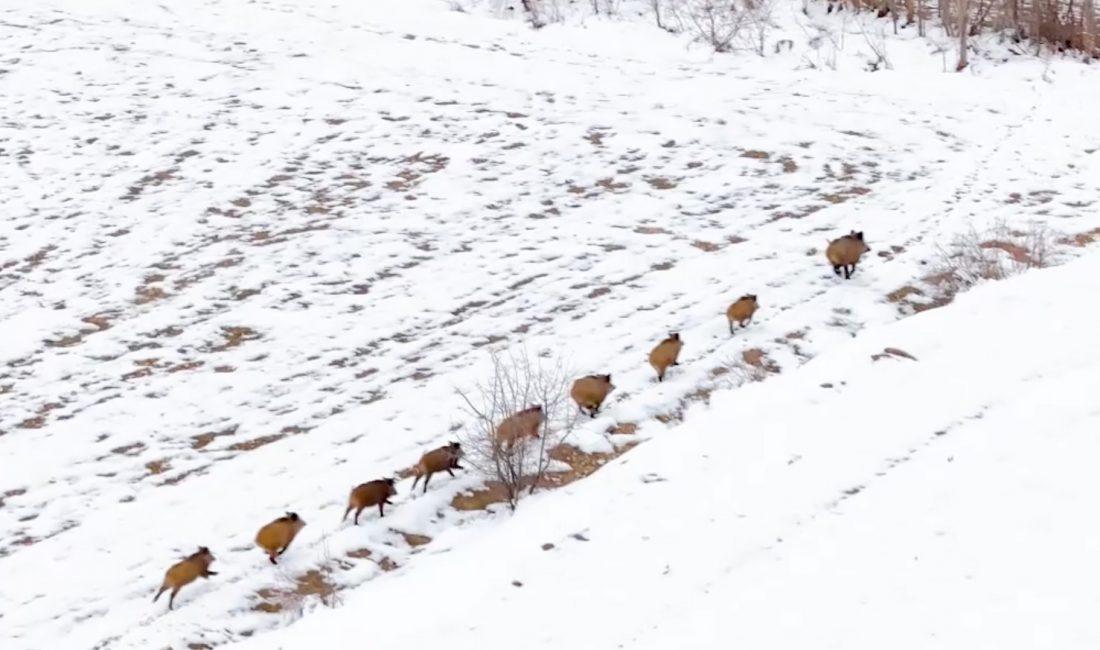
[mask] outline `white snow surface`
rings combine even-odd
[[[1090,578],[1100,572],[1100,527],[1092,516],[1100,481],[1095,469],[1100,409],[1093,392],[1100,375],[1100,348],[1092,344],[1100,300],[1090,288],[1100,268],[1100,254],[977,289],[950,306],[864,332],[788,374],[725,394],[708,409],[694,409],[676,430],[642,445],[585,480],[528,502],[487,536],[418,558],[414,569],[381,577],[348,597],[341,607],[317,612],[275,638],[259,636],[235,649],[336,647],[352,639],[368,639],[373,647],[407,647],[425,639],[443,639],[453,648],[701,648],[743,646],[757,648],[1096,648],[1100,642],[1100,625],[1088,613],[1100,605],[1100,596]],[[873,359],[887,347],[912,355]]]
[[[927,647],[996,632],[1024,647],[1075,647],[1094,638],[1079,614],[1096,601],[1086,582],[1045,582],[1093,567],[1077,552],[1093,542],[1083,504],[1087,395],[1066,388],[1092,361],[1091,258],[977,291],[957,304],[907,320],[886,295],[908,285],[933,295],[924,278],[954,234],[1002,222],[1071,236],[1100,227],[1099,73],[1067,59],[980,56],[965,74],[946,74],[935,45],[908,32],[888,40],[894,70],[867,73],[864,35],[888,22],[825,16],[823,6],[780,1],[772,37],[794,42],[778,56],[716,55],[642,21],[582,17],[535,31],[484,2],[459,13],[434,0],[274,1],[15,0],[0,10],[0,500],[0,647],[17,649],[202,647],[236,643],[294,647],[331,625],[334,642],[376,635],[381,648],[436,625],[451,644],[489,644],[523,621],[533,647],[571,640],[586,647],[707,642],[730,625],[754,644],[872,644],[890,621],[914,632],[891,644]],[[456,512],[449,505],[477,476],[437,477],[424,497],[401,484],[395,507],[354,527],[339,522],[349,487],[405,468],[464,424],[454,390],[484,376],[489,350],[525,348],[570,363],[577,373],[612,372],[617,388],[602,414],[576,434],[574,445],[603,452],[629,438],[646,442],[583,482],[524,503],[516,515]],[[263,590],[292,588],[296,576],[322,568],[341,589],[336,610],[306,598],[304,615],[256,611]],[[184,588],[172,612],[150,601],[167,567],[202,544],[212,548],[219,576]],[[309,523],[275,569],[251,543],[257,528],[290,509]],[[850,282],[837,279],[823,261],[824,242],[853,228],[865,231],[872,250]],[[759,385],[730,390],[718,370],[750,348],[762,350],[783,372]],[[644,355],[670,330],[686,340],[680,366],[658,385]],[[729,336],[723,309],[741,293],[758,293],[762,307],[750,328]],[[822,30],[834,35],[836,71],[820,66]],[[906,349],[920,361],[867,358],[885,344]],[[1009,605],[1041,616],[1026,637]],[[615,423],[637,424],[635,436],[607,435]],[[430,544],[412,549],[401,532],[431,536]],[[1055,262],[1086,249],[1063,246]],[[712,390],[710,411],[693,398]],[[383,573],[380,555],[400,568]]]

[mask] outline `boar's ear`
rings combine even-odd
[[[856,237],[861,241],[863,241],[864,237],[864,233],[861,231],[860,231],[856,233]]]
[[[605,376],[607,384],[612,382],[612,376],[611,374],[608,374]]]
[[[203,555],[207,555],[210,554],[210,550],[206,547],[201,545],[198,549],[198,553]]]

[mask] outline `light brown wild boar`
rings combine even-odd
[[[218,574],[214,571],[210,571],[209,566],[216,559],[207,547],[201,545],[197,552],[170,567],[166,572],[162,585],[152,601],[156,602],[164,591],[171,589],[169,604],[169,610],[173,609],[174,599],[181,588],[189,584],[200,577],[205,579]]]
[[[355,509],[354,524],[357,525],[360,514],[365,508],[376,505],[379,509],[380,517],[384,517],[384,504],[394,505],[388,498],[396,495],[395,478],[383,478],[364,483],[353,488],[349,496],[348,506],[341,521],[345,521],[351,510]]]
[[[740,327],[744,327],[750,322],[755,312],[758,308],[757,296],[754,294],[746,294],[730,305],[727,310],[727,317],[729,324],[730,335],[734,333],[734,322],[736,321]]]
[[[529,438],[537,439],[539,435],[539,429],[545,418],[542,405],[535,405],[514,414],[504,419],[497,427],[494,433],[496,441],[506,449],[511,449],[518,440]]]
[[[287,549],[296,536],[306,524],[295,512],[288,512],[283,516],[278,518],[262,527],[258,532],[255,539],[256,544],[267,552],[271,564],[277,564],[276,557],[281,556]]]
[[[577,379],[573,384],[571,390],[571,396],[578,406],[579,410],[584,414],[586,409],[589,415],[594,418],[608,395],[615,387],[611,381],[611,374],[605,375],[590,375]]]
[[[459,442],[452,442],[446,445],[425,453],[414,468],[415,478],[411,489],[414,489],[423,475],[424,479],[423,493],[426,493],[427,487],[431,477],[434,473],[445,471],[454,478],[453,469],[465,469],[459,465],[459,461],[464,455]]]
[[[663,381],[667,368],[678,365],[678,357],[683,345],[679,333],[670,333],[669,337],[665,339],[652,350],[649,356],[649,363],[657,372],[659,382]]]
[[[850,231],[851,233],[834,240],[827,245],[826,256],[835,273],[839,276],[843,267],[845,279],[849,279],[854,272],[857,264],[864,253],[870,252],[870,248],[865,244],[863,232]]]

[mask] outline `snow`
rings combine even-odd
[[[378,612],[378,642],[433,626],[467,644],[491,641],[498,621],[525,621],[542,635],[611,644],[685,633],[686,613],[647,633],[666,612],[689,609],[713,618],[715,605],[751,596],[714,573],[715,564],[762,580],[743,633],[771,629],[782,611],[822,634],[852,631],[810,606],[836,578],[875,596],[865,610],[887,621],[928,590],[879,593],[885,576],[954,585],[948,561],[904,569],[877,548],[905,548],[906,530],[936,516],[958,534],[920,551],[950,559],[1042,512],[996,512],[976,531],[937,508],[945,502],[966,518],[991,495],[976,490],[982,471],[1024,472],[1012,459],[1050,457],[1028,494],[1056,467],[1058,503],[1035,497],[1040,511],[1073,506],[1085,416],[1060,386],[1047,344],[1079,347],[1072,366],[1087,372],[1089,344],[1066,319],[1090,293],[1070,291],[1089,259],[984,289],[943,310],[906,320],[887,294],[920,283],[953,235],[1002,223],[1072,236],[1100,227],[1096,71],[1066,59],[980,57],[964,75],[942,75],[942,56],[910,32],[889,40],[894,70],[869,73],[860,29],[884,29],[882,21],[856,25],[780,2],[775,38],[791,38],[793,51],[770,57],[713,54],[643,22],[584,17],[535,31],[476,2],[464,14],[428,0],[149,3],[136,0],[10,2],[1,10],[0,173],[4,210],[0,239],[0,643],[6,648],[140,648],[245,642],[267,647],[350,626],[363,606]],[[455,389],[482,378],[490,349],[522,347],[568,361],[578,373],[611,372],[617,388],[603,414],[577,434],[575,445],[601,451],[628,438],[646,442],[592,477],[524,504],[514,517],[452,510],[451,497],[479,483],[471,474],[435,478],[427,495],[411,495],[405,482],[383,521],[373,513],[357,528],[339,522],[349,487],[407,467],[463,424]],[[1027,422],[1043,412],[1018,382],[1035,375],[1065,403],[1064,446],[1039,445],[1022,430],[1006,435],[1003,465],[966,468],[965,446],[934,491],[902,480],[929,462],[923,455],[896,466],[862,498],[826,505],[912,447],[943,452],[981,435],[990,421]],[[328,611],[310,597],[303,612],[257,612],[264,595],[323,567],[345,605]],[[166,568],[200,544],[212,548],[218,577],[185,587],[173,612],[150,602]],[[872,252],[849,283],[834,277],[821,254],[827,240],[851,229],[865,230]],[[251,543],[257,528],[290,509],[309,523],[275,569]],[[717,372],[752,347],[764,352],[783,374],[733,391]],[[686,341],[680,365],[658,386],[644,355],[673,329]],[[752,326],[730,338],[723,315],[730,300],[750,291],[763,305]],[[1043,592],[1045,576],[1021,573],[1037,587],[1015,602],[1038,608],[1093,599],[1064,585],[1066,596]],[[814,70],[807,21],[849,38]],[[1028,540],[1057,535],[1058,562],[1080,561],[1067,528],[1088,523],[1060,519]],[[961,587],[926,612],[941,625],[954,597],[972,605],[986,592]],[[1043,310],[1022,316],[1015,288],[1040,281]],[[920,360],[866,360],[875,345],[901,346]],[[969,351],[970,317],[1003,334]],[[1007,302],[988,316],[962,310],[1000,292]],[[852,602],[830,593],[833,614],[854,615]],[[605,433],[615,423],[637,424],[634,437]],[[956,420],[966,435],[927,436]],[[401,533],[431,536],[431,544],[414,549]],[[1059,245],[1055,261],[1070,260],[1084,249]],[[914,383],[903,404],[884,389]],[[866,572],[849,564],[860,556],[877,562]],[[872,528],[912,511],[926,516]],[[692,397],[710,391],[711,411]],[[401,567],[384,573],[380,556]]]
[[[946,308],[866,331],[791,373],[726,394],[709,409],[694,409],[677,430],[646,443],[585,480],[528,502],[486,536],[420,557],[413,568],[375,580],[347,597],[340,607],[316,612],[277,637],[259,636],[233,648],[308,648],[363,636],[379,647],[399,647],[425,639],[444,639],[454,648],[506,647],[667,648],[739,644],[767,648],[985,648],[1096,647],[1100,630],[1084,613],[1100,604],[1100,597],[1084,577],[1099,571],[1100,529],[1088,515],[1100,480],[1093,469],[1100,413],[1090,392],[1100,372],[1100,353],[1091,344],[1098,305],[1088,288],[1100,267],[1100,254],[1076,262],[979,288]],[[887,346],[914,356],[872,359]]]

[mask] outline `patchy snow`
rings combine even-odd
[[[1100,269],[1100,254],[1076,262],[979,288],[948,307],[864,332],[791,373],[717,397],[709,409],[694,409],[675,431],[645,444],[583,481],[531,500],[486,536],[426,554],[407,570],[371,582],[336,608],[319,612],[276,636],[260,636],[233,648],[306,649],[362,636],[378,647],[400,647],[444,638],[448,647],[603,648],[713,647],[732,643],[764,648],[1086,648],[1100,644],[1100,627],[1082,613],[1100,606],[1100,596],[1084,577],[1100,572],[1100,529],[1088,514],[1100,483],[1092,462],[1100,448],[1096,433],[1100,414],[1091,390],[1100,376],[1100,349],[1091,344],[1099,302],[1089,288]],[[879,357],[886,347],[906,353]]]
[[[804,69],[811,48],[798,11],[784,3],[777,33],[796,42],[793,50],[775,57],[715,56],[644,23],[586,19],[540,29],[424,0],[148,3],[137,0],[10,2],[0,12],[4,51],[0,64],[0,175],[5,203],[0,242],[0,500],[0,643],[15,648],[141,648],[230,642],[283,626],[299,613],[256,610],[312,570],[340,588],[340,599],[379,598],[471,544],[471,557],[524,531],[573,554],[572,530],[534,522],[545,507],[597,514],[574,490],[646,501],[650,484],[625,488],[604,472],[522,509],[515,521],[453,511],[447,504],[477,477],[436,477],[427,496],[409,495],[406,481],[383,522],[373,513],[356,529],[338,522],[350,486],[405,468],[462,424],[454,389],[482,376],[490,347],[523,346],[566,359],[579,373],[612,372],[618,388],[601,414],[574,441],[584,449],[607,449],[615,423],[638,424],[637,439],[664,438],[659,452],[645,445],[625,458],[632,464],[663,454],[662,474],[694,475],[698,457],[674,423],[695,398],[729,383],[723,371],[747,349],[758,349],[787,375],[806,360],[902,315],[887,295],[909,285],[924,290],[940,244],[974,226],[1039,224],[1070,236],[1100,227],[1096,72],[1071,62],[1026,59],[947,76],[926,42],[910,37],[893,40],[895,71],[866,73],[860,45],[839,50],[837,71]],[[762,543],[799,504],[829,500],[835,482],[881,460],[906,433],[874,442],[853,429],[850,450],[825,436],[813,442],[838,454],[775,486],[790,502],[724,534]],[[184,588],[172,613],[150,602],[166,567],[201,544],[212,547],[219,576]],[[788,435],[759,425],[725,480],[748,485],[787,452],[776,445]],[[289,509],[309,522],[276,570],[251,543],[257,528]],[[873,250],[850,282],[839,281],[824,263],[824,243],[850,229],[863,229]],[[681,364],[658,386],[644,356],[671,329],[686,340]],[[763,304],[752,326],[730,338],[723,314],[728,302],[749,291]],[[678,502],[663,521],[703,522],[727,504],[709,497]],[[753,386],[722,397],[722,403],[774,398],[783,390]],[[640,598],[633,586],[584,617]],[[714,561],[710,540],[685,553],[702,564]],[[656,560],[643,553],[614,560],[642,571]],[[999,327],[1018,340],[1033,340],[1012,316]],[[490,570],[509,574],[533,559],[522,555]],[[415,549],[401,533],[433,537]],[[380,557],[404,568],[383,576]],[[840,25],[815,7],[813,21]]]

